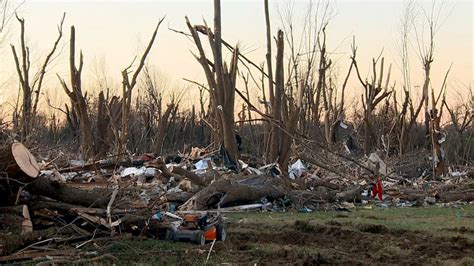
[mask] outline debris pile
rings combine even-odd
[[[237,170],[226,167],[225,156],[218,156],[223,152],[194,148],[187,154],[164,157],[147,154],[124,159],[106,159],[90,162],[75,160],[65,165],[56,165],[53,161],[37,163],[35,157],[19,142],[1,148],[2,163],[0,169],[2,176],[0,183],[1,197],[0,220],[0,263],[43,257],[71,256],[84,258],[84,262],[107,258],[81,248],[88,245],[96,245],[97,239],[137,236],[143,236],[173,241],[187,241],[202,244],[208,241],[225,240],[225,229],[222,215],[228,212],[259,210],[264,211],[292,211],[309,212],[319,209],[349,210],[357,206],[402,207],[439,204],[443,205],[457,203],[472,204],[474,200],[474,182],[471,170],[453,171],[443,179],[426,178],[426,174],[411,177],[390,166],[396,164],[392,162],[386,163],[375,153],[363,159],[329,167],[315,157],[300,155],[292,160],[288,168],[288,173],[283,173],[278,164],[261,165],[256,159],[246,158],[247,163],[239,159]],[[59,246],[71,247],[66,251],[58,251]]]

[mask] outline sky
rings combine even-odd
[[[45,79],[45,91],[53,101],[61,103],[66,98],[57,80],[56,73],[68,79],[68,45],[70,26],[76,26],[76,50],[82,49],[84,56],[84,87],[90,91],[97,91],[97,81],[106,75],[109,87],[120,88],[120,72],[131,63],[135,56],[140,56],[146,46],[160,17],[167,16],[159,30],[157,39],[147,63],[158,72],[168,91],[185,89],[187,97],[183,99],[185,106],[196,102],[197,90],[185,82],[182,78],[205,82],[201,67],[190,53],[196,49],[192,41],[170,29],[186,31],[185,16],[189,17],[192,23],[203,24],[204,18],[210,26],[213,21],[213,0],[181,1],[112,1],[99,0],[95,1],[36,1],[26,0],[18,10],[18,14],[26,19],[26,34],[34,68],[42,62],[50,49],[57,35],[57,27],[63,12],[65,12],[64,37],[60,45],[61,52],[53,61]],[[405,1],[346,1],[333,1],[332,5],[334,12],[327,29],[330,57],[343,76],[350,63],[350,46],[354,35],[358,48],[358,60],[362,76],[369,76],[372,57],[377,57],[382,50],[386,63],[392,63],[392,79],[401,84],[397,43],[399,39],[400,21]],[[442,13],[447,18],[436,36],[435,57],[432,70],[432,85],[436,90],[440,87],[447,69],[453,63],[448,82],[448,88],[455,98],[457,94],[466,95],[466,88],[473,84],[473,1],[447,1]],[[263,0],[222,0],[222,37],[232,44],[239,44],[243,53],[258,64],[264,62],[266,46]],[[19,85],[9,44],[19,45],[19,23],[13,18],[7,34],[3,34],[0,49],[0,104],[14,100]],[[294,10],[295,29],[302,26],[302,17],[310,1],[275,1],[269,0],[273,35],[282,24],[280,13],[292,2]],[[416,86],[421,85],[423,80],[421,64],[415,52],[415,42],[411,46],[412,83]],[[354,96],[363,92],[354,75],[349,84],[348,94]],[[417,1],[417,5],[428,7],[431,1]]]

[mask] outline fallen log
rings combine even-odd
[[[466,202],[474,201],[474,191],[472,188],[471,190],[467,190],[458,192],[441,192],[436,194],[435,196],[437,200],[445,202],[465,201]]]
[[[316,187],[317,186],[326,187],[330,189],[341,191],[343,186],[336,184],[329,182],[331,181],[325,180],[315,180],[310,182],[311,185]]]
[[[287,194],[283,184],[282,179],[266,176],[254,176],[241,179],[228,179],[224,178],[217,181],[204,188],[179,207],[180,210],[204,210],[217,207],[217,205],[224,207],[233,204],[243,204],[252,203],[266,197],[270,199],[280,198]]]
[[[88,207],[96,207],[103,208],[107,207],[109,201],[109,197],[111,193],[109,190],[102,189],[98,192],[94,191],[87,191],[71,187],[66,184],[57,182],[58,181],[52,181],[44,177],[41,177],[28,184],[26,188],[27,191],[32,194],[44,196],[66,203]]]
[[[168,179],[174,176],[172,174],[166,166],[165,162],[163,161],[161,157],[158,157],[158,158],[152,161],[145,163],[144,165],[148,167],[152,167],[156,168],[160,170],[162,176]]]
[[[401,200],[410,201],[418,201],[425,198],[429,196],[430,195],[419,192],[415,192],[409,193],[403,192],[398,195],[394,195],[390,197],[395,198],[397,198]]]

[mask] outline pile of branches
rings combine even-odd
[[[256,159],[247,158],[249,164],[242,163],[239,172],[215,164],[218,160],[212,160],[220,152],[194,148],[189,154],[163,158],[148,154],[125,159],[107,159],[89,162],[73,161],[67,165],[57,165],[53,162],[38,164],[26,147],[17,143],[4,146],[0,153],[4,163],[0,165],[2,174],[0,182],[2,193],[0,213],[0,263],[50,256],[63,261],[65,254],[80,261],[107,259],[114,259],[111,255],[86,252],[82,248],[89,245],[99,246],[101,242],[136,236],[166,239],[166,233],[152,217],[158,212],[176,211],[178,215],[191,212],[230,212],[251,210],[298,211],[305,209],[337,208],[345,203],[360,204],[373,200],[369,189],[380,176],[384,186],[384,202],[417,201],[427,201],[431,203],[464,201],[469,202],[474,200],[474,186],[469,172],[447,180],[430,180],[423,177],[408,178],[391,170],[378,156],[376,171],[371,172],[374,161],[363,162],[359,159],[343,160],[336,154],[326,154],[324,160],[307,151],[298,153],[298,159],[302,159],[308,167],[296,175],[282,172],[277,163],[261,166]]]

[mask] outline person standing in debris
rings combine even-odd
[[[374,177],[373,176],[374,179],[372,183],[371,191],[372,197],[374,200],[377,195],[380,201],[382,201],[383,200],[382,195],[383,190],[382,185],[381,178],[379,174],[380,165],[379,162],[376,162],[375,164]]]

